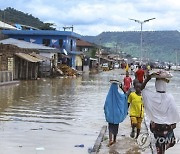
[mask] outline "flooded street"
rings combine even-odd
[[[26,81],[22,81],[17,85],[0,86],[0,154],[55,154],[59,153],[64,154],[83,154],[88,153],[88,148],[93,147],[95,141],[103,125],[106,124],[104,117],[104,113],[103,108],[105,99],[110,86],[109,79],[115,79],[122,80],[124,76],[120,75],[123,70],[112,70],[114,71],[104,72],[94,75],[85,75],[80,77],[74,78],[38,79],[40,80]],[[175,71],[173,78],[168,87],[168,91],[172,92],[174,96],[180,112],[180,103],[179,99],[180,89],[180,73]],[[75,145],[79,145],[84,143],[84,147],[74,147]],[[148,86],[153,87],[154,86],[153,81]],[[180,138],[180,133],[176,135]]]
[[[108,91],[110,84],[108,81],[112,78],[120,79],[119,72],[113,71],[109,72],[105,72],[95,75],[90,75],[74,78],[41,79],[36,81],[22,81],[17,85],[0,86],[0,138],[0,154],[23,154],[37,154],[35,153],[52,154],[62,153],[66,154],[75,153],[79,154],[82,153],[87,153],[88,149],[92,147],[96,139],[103,124],[105,124],[103,109],[104,101]],[[84,144],[84,148],[74,147],[74,145]]]

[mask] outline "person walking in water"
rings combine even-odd
[[[129,112],[130,117],[131,121],[131,124],[132,130],[130,135],[133,139],[134,137],[137,139],[140,133],[141,125],[144,115],[144,110],[142,98],[141,93],[141,83],[137,82],[135,85],[135,92],[131,92],[128,98],[128,102],[130,103]],[[135,128],[137,129],[136,133],[136,138],[135,136]]]
[[[110,146],[115,143],[116,143],[116,137],[118,133],[119,123],[120,123],[126,118],[127,114],[128,107],[127,106],[127,99],[126,94],[122,93],[124,94],[118,92],[118,83],[114,81],[111,81],[112,83],[107,96],[106,99],[104,106],[104,110],[106,121],[108,122],[109,136],[109,142],[108,146]],[[121,83],[119,87],[123,90],[122,88],[122,84]]]
[[[130,76],[129,77],[129,72],[126,72],[126,77],[125,75],[123,82],[124,80],[124,87],[123,88],[126,93],[130,88],[132,84],[132,80]]]
[[[125,71],[128,72],[129,70],[129,65],[130,64],[126,63]]]
[[[133,82],[133,86],[126,92],[127,96],[127,99],[131,93],[136,91],[135,88],[136,84],[139,83],[138,79],[134,79]],[[130,105],[130,104],[128,101],[128,109]]]
[[[137,78],[141,84],[142,82],[143,84],[145,72],[144,71],[141,67],[141,64],[140,66],[139,64],[138,69],[135,73],[135,78]]]
[[[156,140],[155,146],[156,145],[157,154],[164,154],[167,149],[175,145],[176,141],[175,136],[173,131],[176,127],[176,123],[180,122],[180,118],[176,105],[173,95],[166,92],[166,85],[168,82],[167,78],[156,78],[155,83],[156,92],[151,91],[146,88],[145,88],[148,81],[155,75],[153,74],[150,75],[148,75],[141,87],[144,104],[146,113],[148,117],[151,121],[150,125],[150,129],[154,135],[154,136]]]

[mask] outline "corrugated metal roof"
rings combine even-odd
[[[95,47],[95,45],[86,41],[82,40],[77,40],[76,44],[77,46],[88,47]]]
[[[35,63],[40,62],[44,61],[43,60],[35,57],[28,54],[22,53],[15,53],[15,55],[27,61]]]
[[[69,36],[77,38],[81,38],[81,35],[78,34],[74,32],[68,31],[64,31],[48,30],[2,30],[2,33],[8,35],[51,35],[52,37],[52,35],[56,36],[54,35],[59,36]]]
[[[51,50],[58,51],[58,49],[50,47],[45,46],[38,44],[28,42],[21,40],[14,39],[12,38],[7,38],[9,39],[1,40],[0,43],[5,44],[9,44],[14,45],[20,48],[29,49],[34,49],[47,50]]]
[[[13,25],[10,25],[1,21],[0,22],[0,28],[5,29],[12,29],[17,30],[17,28],[12,26]]]
[[[42,59],[40,60],[47,61],[51,59],[49,58],[44,56],[34,53],[32,53],[28,54],[39,59]]]

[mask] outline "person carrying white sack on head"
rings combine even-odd
[[[145,111],[149,119],[151,120],[150,127],[151,132],[153,133],[156,140],[156,146],[157,154],[164,154],[167,149],[174,146],[176,142],[176,141],[173,130],[174,129],[176,128],[176,123],[180,122],[180,118],[176,105],[176,103],[172,94],[166,92],[166,84],[170,81],[166,78],[166,75],[160,75],[162,74],[166,74],[166,72],[161,73],[161,71],[158,75],[153,73],[153,74],[147,76],[141,87],[142,91],[142,95],[144,104]],[[147,83],[154,75],[155,75],[156,78],[155,83],[156,92],[151,91],[146,88],[145,87]]]

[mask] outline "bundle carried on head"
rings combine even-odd
[[[157,78],[172,78],[173,76],[170,72],[162,70],[161,70],[157,72],[153,72],[152,75],[152,77]]]
[[[162,70],[161,70],[157,72],[154,72],[151,74],[152,78],[160,79],[166,81],[168,83],[170,78],[174,77],[173,76],[170,72]]]

